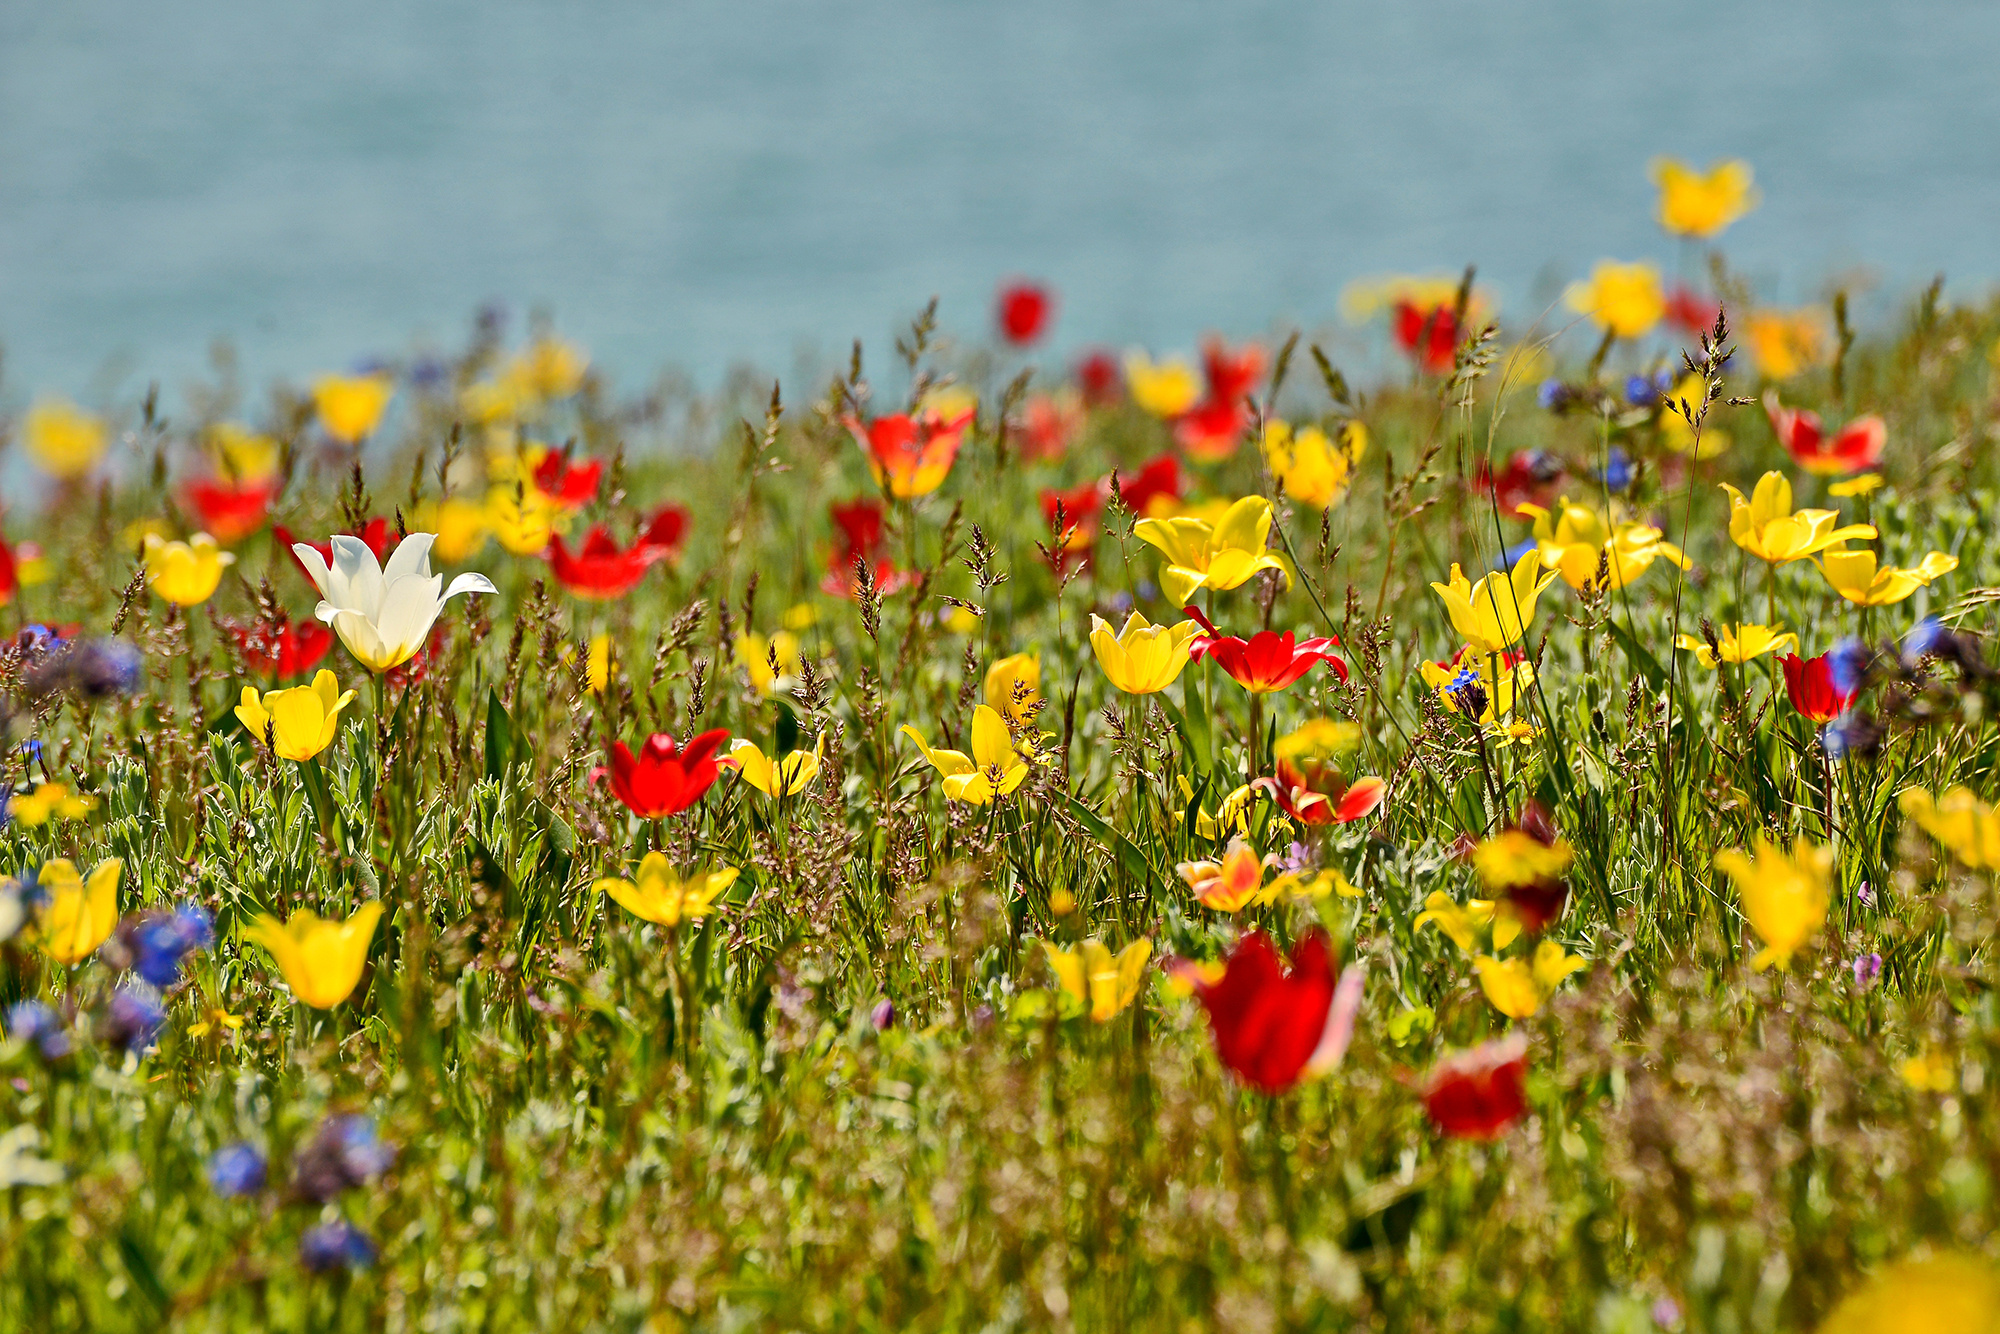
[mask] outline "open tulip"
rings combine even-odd
[[[1799,714],[1814,722],[1828,722],[1848,710],[1856,693],[1851,689],[1843,691],[1836,685],[1829,655],[1823,654],[1811,659],[1803,659],[1794,653],[1781,660],[1792,705]]]
[[[679,813],[699,801],[720,774],[715,753],[730,736],[726,729],[716,729],[694,736],[683,750],[669,733],[650,734],[636,758],[623,740],[612,743],[608,773],[613,793],[639,817],[651,819]]]
[[[588,460],[581,464],[572,464],[570,457],[561,451],[549,450],[536,463],[531,474],[535,489],[559,506],[568,509],[582,508],[596,498],[604,466],[603,460]]]
[[[1215,523],[1200,518],[1144,519],[1135,524],[1134,535],[1162,552],[1166,562],[1160,569],[1160,582],[1165,595],[1177,603],[1184,603],[1200,588],[1222,591],[1238,587],[1262,570],[1277,570],[1291,583],[1293,579],[1289,561],[1265,549],[1273,519],[1270,501],[1262,496],[1246,496],[1232,503]]]
[[[1531,960],[1516,958],[1503,961],[1490,956],[1481,956],[1474,960],[1474,967],[1485,995],[1494,1008],[1511,1018],[1525,1019],[1536,1013],[1565,977],[1588,966],[1582,958],[1569,955],[1555,941],[1543,940],[1538,944]]]
[[[1443,603],[1454,627],[1478,654],[1499,655],[1524,638],[1528,625],[1533,621],[1539,596],[1558,576],[1553,572],[1544,573],[1542,560],[1537,550],[1524,553],[1509,572],[1490,571],[1475,584],[1467,580],[1458,564],[1452,564],[1448,583],[1430,585]]]
[[[394,392],[394,381],[384,375],[330,376],[320,377],[312,388],[315,411],[326,434],[335,441],[348,444],[356,443],[376,429]]]
[[[595,881],[594,891],[606,894],[636,917],[671,929],[685,920],[697,919],[714,910],[714,900],[735,883],[739,874],[737,868],[726,867],[684,879],[671,868],[665,853],[652,850],[642,860],[635,879],[606,878]]]
[[[1571,588],[1582,589],[1595,583],[1601,566],[1607,589],[1620,590],[1644,573],[1659,558],[1686,569],[1690,562],[1678,546],[1665,540],[1661,530],[1650,525],[1619,520],[1613,515],[1573,503],[1563,496],[1552,510],[1532,503],[1521,503],[1516,512],[1534,520],[1533,535],[1544,566],[1557,571]]]
[[[560,534],[550,534],[545,553],[554,576],[567,590],[588,600],[609,600],[624,596],[639,584],[652,566],[670,555],[670,548],[641,540],[622,550],[603,526],[592,527],[579,551],[571,554]]]
[[[1256,786],[1268,791],[1286,815],[1308,826],[1352,823],[1367,817],[1380,807],[1386,796],[1386,782],[1378,777],[1362,777],[1349,782],[1340,766],[1326,758],[1295,759],[1277,758],[1275,777],[1257,779]]]
[[[1511,715],[1535,680],[1535,668],[1518,649],[1496,654],[1482,652],[1466,644],[1449,660],[1421,662],[1419,673],[1449,711],[1472,716],[1483,725],[1496,726]]]
[[[1187,620],[1172,626],[1152,624],[1135,610],[1122,629],[1115,633],[1107,622],[1093,614],[1090,640],[1095,657],[1113,686],[1127,694],[1159,693],[1177,678],[1190,660],[1192,640],[1202,631],[1199,623]]]
[[[144,556],[147,581],[160,596],[180,606],[197,606],[214,594],[227,567],[235,562],[235,556],[220,549],[215,539],[207,533],[198,533],[188,541],[165,541],[157,535],[147,535]]]
[[[1759,834],[1750,853],[1733,849],[1717,854],[1714,864],[1736,884],[1745,915],[1765,946],[1752,960],[1752,968],[1759,971],[1775,963],[1782,969],[1824,922],[1829,905],[1833,852],[1800,837],[1790,855]]]
[[[1361,999],[1363,971],[1357,966],[1340,975],[1326,932],[1315,928],[1297,941],[1288,973],[1270,937],[1260,931],[1247,934],[1231,951],[1220,979],[1210,980],[1197,966],[1184,964],[1174,970],[1193,990],[1209,1017],[1217,1053],[1224,1066],[1251,1088],[1270,1094],[1283,1093],[1305,1077],[1321,1075],[1338,1065],[1350,1042]]]
[[[1757,206],[1759,201],[1750,164],[1736,159],[1713,162],[1705,173],[1685,162],[1661,156],[1650,163],[1649,172],[1659,191],[1658,216],[1662,228],[1674,235],[1710,239]]]
[[[973,409],[967,409],[942,419],[931,414],[883,416],[865,424],[853,417],[846,418],[847,427],[866,453],[871,474],[894,498],[905,499],[920,497],[935,491],[951,470],[965,431],[975,417]]]
[[[297,1000],[315,1008],[330,1009],[350,997],[361,977],[372,938],[385,906],[377,899],[364,903],[345,921],[322,919],[309,910],[299,910],[283,923],[269,914],[259,916],[244,933],[246,938],[262,945],[271,953]]]
[[[316,618],[331,625],[351,654],[367,669],[380,673],[402,664],[423,648],[432,627],[449,599],[464,593],[496,593],[493,583],[481,573],[459,574],[441,596],[442,576],[431,574],[429,560],[434,534],[410,533],[400,543],[384,568],[362,539],[339,534],[330,539],[334,557],[331,566],[310,544],[296,544],[293,551],[322,595]]]
[[[1267,863],[1241,836],[1232,838],[1221,861],[1204,860],[1179,863],[1175,868],[1203,906],[1219,911],[1233,913],[1265,897],[1264,873]]]
[[[42,471],[57,479],[72,480],[89,472],[104,454],[109,436],[108,426],[102,418],[60,398],[37,401],[28,411],[21,424],[21,439],[28,455]]]
[[[718,761],[719,767],[736,769],[746,782],[766,796],[775,798],[794,795],[804,790],[817,775],[821,767],[824,738],[823,734],[812,750],[795,750],[778,759],[768,758],[756,744],[746,739],[734,740],[728,754]]]
[[[123,860],[113,857],[101,862],[84,878],[69,859],[59,858],[43,862],[34,880],[43,899],[33,931],[42,951],[59,964],[72,965],[85,960],[108,939],[118,920],[117,895],[122,873]]]
[[[1460,906],[1446,891],[1436,890],[1427,895],[1423,912],[1417,914],[1412,923],[1413,932],[1425,925],[1434,925],[1462,951],[1470,955],[1476,947],[1478,938],[1490,930],[1494,949],[1502,950],[1520,935],[1521,923],[1516,916],[1499,914],[1496,901],[1473,899]]]
[[[1221,635],[1198,608],[1188,605],[1183,612],[1200,625],[1205,633],[1189,641],[1190,658],[1208,657],[1251,693],[1271,693],[1288,688],[1321,662],[1329,664],[1344,683],[1348,676],[1347,665],[1330,650],[1338,646],[1337,638],[1313,638],[1295,642],[1293,632],[1260,631],[1248,639]]]
[[[1316,425],[1296,429],[1282,420],[1272,420],[1266,424],[1262,444],[1266,464],[1290,498],[1323,510],[1337,504],[1346,496],[1370,440],[1365,426],[1359,421],[1347,421],[1337,430],[1338,442]]]
[[[1048,942],[1042,942],[1046,957],[1063,991],[1079,1004],[1094,1022],[1104,1023],[1129,1007],[1143,986],[1145,965],[1151,954],[1151,940],[1140,938],[1115,955],[1098,940],[1085,940],[1074,951],[1066,951]]]
[[[997,659],[987,670],[984,681],[984,702],[1001,713],[1013,727],[1025,727],[1033,720],[1042,701],[1039,691],[1041,669],[1039,656],[1024,652]]]
[[[1959,565],[1956,557],[1943,552],[1931,551],[1916,568],[1879,566],[1876,554],[1870,549],[1853,550],[1836,548],[1824,551],[1816,560],[1831,586],[1847,601],[1867,607],[1890,605],[1901,602]]]
[[[355,691],[340,692],[334,673],[329,670],[320,670],[310,685],[266,692],[260,697],[254,688],[244,687],[235,714],[259,741],[269,739],[275,753],[281,758],[302,762],[318,755],[334,740],[342,711],[355,697]]]
[[[1624,263],[1607,260],[1597,262],[1588,281],[1572,284],[1564,296],[1570,308],[1584,315],[1615,336],[1628,339],[1642,337],[1654,327],[1665,313],[1666,301],[1658,267],[1648,262]]]
[[[971,731],[972,756],[957,751],[930,747],[919,730],[907,723],[898,730],[912,739],[927,760],[944,778],[943,790],[949,799],[982,806],[1017,789],[1028,775],[1028,760],[1014,747],[1004,716],[988,705],[975,707]]]
[[[1878,464],[1886,444],[1886,425],[1880,417],[1871,415],[1852,420],[1831,436],[1824,430],[1819,414],[1804,410],[1783,408],[1775,392],[1765,395],[1764,406],[1778,439],[1798,465],[1811,473],[1824,476],[1842,475],[1868,471]]]
[[[1420,1094],[1428,1117],[1446,1136],[1477,1140],[1492,1140],[1527,1113],[1525,1085],[1527,1039],[1519,1033],[1446,1056],[1434,1065],[1420,1084]]]
[[[1774,564],[1803,559],[1852,539],[1871,539],[1877,536],[1876,528],[1866,524],[1839,526],[1838,511],[1815,509],[1792,510],[1793,488],[1783,474],[1772,470],[1762,476],[1748,499],[1733,484],[1721,484],[1732,500],[1728,532],[1735,544],[1752,555]]]
[[[1676,638],[1677,647],[1694,652],[1703,666],[1715,669],[1721,661],[1740,665],[1770,652],[1795,650],[1798,643],[1797,634],[1758,624],[1724,626],[1716,633],[1716,644],[1712,647],[1705,637],[1684,633]]]
[[[1980,800],[1971,790],[1959,785],[1935,799],[1921,788],[1910,788],[1901,793],[1897,802],[1902,812],[1970,869],[2000,869],[2000,811]]]

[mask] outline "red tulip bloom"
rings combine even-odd
[[[864,497],[844,504],[836,502],[828,508],[840,534],[829,561],[829,573],[822,579],[821,590],[833,596],[853,598],[858,594],[856,560],[867,562],[879,594],[885,595],[898,591],[910,581],[910,576],[895,569],[883,554],[886,545],[883,507],[879,502]]]
[[[198,519],[202,528],[225,544],[237,542],[260,529],[268,519],[271,503],[278,491],[275,480],[236,484],[216,479],[204,479],[184,484],[179,498],[182,509]]]
[[[18,589],[18,569],[15,554],[2,537],[0,539],[0,608],[8,605],[13,599]]]
[[[1199,659],[1206,656],[1222,667],[1234,679],[1252,693],[1269,693],[1289,688],[1321,661],[1330,664],[1343,683],[1349,674],[1345,662],[1329,650],[1338,646],[1338,638],[1318,637],[1295,643],[1292,632],[1259,631],[1249,639],[1221,635],[1197,607],[1184,607],[1184,614],[1199,622],[1206,633],[1190,640],[1191,658]]]
[[[1492,1140],[1527,1112],[1525,1081],[1527,1039],[1519,1034],[1494,1040],[1472,1049],[1456,1052],[1439,1061],[1422,1081],[1420,1091],[1427,1114],[1444,1134],[1457,1138]]]
[[[607,600],[622,597],[638,585],[652,565],[668,557],[670,548],[647,543],[643,536],[628,549],[622,549],[602,525],[592,527],[580,549],[572,555],[560,534],[552,534],[544,553],[557,580],[569,591],[586,599]]]
[[[1774,392],[1765,396],[1764,406],[1780,442],[1799,465],[1811,474],[1828,476],[1855,473],[1876,467],[1886,444],[1886,423],[1878,416],[1866,416],[1850,421],[1828,438],[1818,414],[1805,410],[1783,408]]]
[[[1001,335],[1014,346],[1026,346],[1040,339],[1046,332],[1054,311],[1054,296],[1045,286],[1031,282],[1015,282],[1002,287],[997,298],[996,319]]]
[[[1208,399],[1197,405],[1174,424],[1175,439],[1192,458],[1205,462],[1219,461],[1233,456],[1241,444],[1250,414],[1240,401]]]
[[[1721,306],[1714,300],[1697,296],[1693,291],[1685,286],[1677,286],[1668,297],[1665,314],[1668,322],[1695,337],[1712,331]]]
[[[1043,489],[1040,494],[1041,509],[1055,537],[1053,561],[1059,576],[1089,560],[1097,534],[1096,526],[1102,503],[1103,493],[1098,483],[1086,483],[1068,490]]]
[[[925,415],[890,414],[865,423],[851,416],[844,421],[853,436],[866,452],[873,477],[896,498],[912,498],[930,494],[944,481],[954,462],[965,431],[975,416],[971,409],[947,418]]]
[[[1123,393],[1123,371],[1118,359],[1110,351],[1099,348],[1089,352],[1077,363],[1076,379],[1087,406],[1103,406],[1116,402]]]
[[[1828,654],[1823,654],[1807,660],[1792,653],[1781,660],[1791,703],[1800,715],[1816,723],[1828,722],[1846,712],[1854,701],[1854,691],[1842,692],[1835,686]]]
[[[534,469],[533,480],[536,489],[564,508],[575,509],[583,507],[596,498],[604,465],[601,460],[589,460],[580,466],[572,466],[568,457],[559,451],[549,451]]]
[[[1326,759],[1278,760],[1274,777],[1258,778],[1254,785],[1268,792],[1286,815],[1308,826],[1352,823],[1365,818],[1380,807],[1386,796],[1386,780],[1371,776],[1349,781],[1338,767]]]
[[[720,774],[715,753],[730,738],[727,729],[716,729],[695,736],[683,751],[670,734],[654,733],[646,741],[636,758],[623,741],[613,742],[608,773],[613,791],[634,813],[644,818],[658,818],[682,812],[699,801]]]
[[[1232,351],[1220,339],[1210,338],[1204,343],[1203,356],[1209,399],[1216,403],[1238,404],[1252,392],[1265,367],[1265,353],[1257,343],[1248,343]]]
[[[1219,980],[1207,983],[1193,964],[1181,965],[1173,970],[1189,982],[1208,1015],[1219,1059],[1240,1080],[1259,1091],[1275,1094],[1291,1088],[1304,1076],[1322,1074],[1339,1063],[1350,1041],[1361,998],[1362,971],[1356,968],[1340,979],[1326,932],[1315,928],[1294,945],[1291,971],[1287,973],[1269,936],[1256,931],[1238,941]]]
[[[1416,362],[1422,370],[1432,374],[1445,374],[1453,369],[1461,331],[1453,306],[1443,304],[1425,307],[1408,300],[1401,300],[1395,304],[1392,314],[1393,336],[1398,346]]]
[[[1147,516],[1154,500],[1178,501],[1183,492],[1179,461],[1172,454],[1164,454],[1144,464],[1137,475],[1129,479],[1119,475],[1119,492],[1126,506],[1142,517]]]
[[[380,564],[398,539],[385,517],[370,518],[359,530],[349,530],[342,534],[360,538]],[[275,525],[272,530],[274,539],[292,558],[303,573],[307,569],[291,549],[298,540],[285,525]],[[331,567],[333,563],[332,545],[330,541],[309,543]]]
[[[247,667],[253,671],[282,680],[303,676],[311,672],[329,654],[335,636],[330,627],[315,620],[295,623],[281,613],[273,622],[260,621],[249,625],[230,624],[229,628]]]
[[[667,557],[677,558],[682,548],[691,515],[685,507],[667,503],[654,512],[634,545],[658,548]]]
[[[1084,422],[1084,409],[1074,395],[1066,393],[1062,395],[1038,394],[1027,399],[1021,418],[1015,425],[1015,436],[1020,441],[1023,458],[1049,460],[1062,457]]]
[[[1502,471],[1495,477],[1485,460],[1480,460],[1475,469],[1475,484],[1479,489],[1491,491],[1502,514],[1512,518],[1523,502],[1549,507],[1565,474],[1561,459],[1543,449],[1520,450],[1511,455]]]

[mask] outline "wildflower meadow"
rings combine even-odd
[[[1362,372],[1309,333],[1045,358],[1061,293],[1010,280],[989,313],[919,309],[891,347],[858,343],[825,380],[615,392],[576,341],[482,317],[461,346],[250,391],[225,372],[179,395],[83,402],[11,383],[0,464],[40,481],[0,511],[0,961],[0,1328],[27,1330],[1217,1330],[2000,1331],[2000,1118],[1985,1081],[1999,1077],[1999,576],[2000,302],[1952,303],[1937,284],[1858,333],[1847,300],[1777,309],[1728,263],[1726,229],[1759,201],[1748,165],[1655,163],[1662,259],[1606,258],[1543,311],[1503,310],[1474,270],[1357,282],[1341,305],[1388,370]]]

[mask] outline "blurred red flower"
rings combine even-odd
[[[1821,723],[1830,721],[1848,710],[1854,698],[1854,691],[1842,692],[1835,685],[1828,654],[1804,660],[1795,653],[1781,659],[1791,704],[1800,715],[1814,722]]]
[[[1092,481],[1067,490],[1043,489],[1040,494],[1041,508],[1055,538],[1053,562],[1058,576],[1089,561],[1097,534],[1096,526],[1103,499],[1102,485]]]
[[[307,675],[323,661],[332,647],[334,636],[330,627],[315,620],[294,623],[281,612],[273,622],[260,621],[249,625],[231,623],[228,627],[249,670],[282,680]]]
[[[1154,500],[1179,501],[1183,492],[1179,460],[1172,454],[1163,454],[1144,464],[1136,475],[1130,478],[1118,475],[1119,492],[1126,506],[1142,517],[1147,516]]]
[[[996,320],[1001,334],[1008,342],[1017,346],[1026,346],[1040,339],[1046,332],[1054,311],[1054,296],[1044,285],[1022,281],[1005,284],[999,291],[996,308]]]
[[[1117,357],[1108,350],[1100,348],[1089,351],[1077,362],[1076,379],[1087,406],[1103,406],[1116,402],[1123,394],[1123,369]]]
[[[1217,461],[1234,455],[1251,418],[1245,401],[1264,371],[1265,355],[1260,345],[1251,342],[1233,350],[1219,339],[1211,338],[1204,343],[1203,356],[1208,396],[1175,423],[1175,439],[1190,456],[1203,461]]]
[[[1392,314],[1393,336],[1398,346],[1427,373],[1443,374],[1452,370],[1460,337],[1459,321],[1452,306],[1447,304],[1423,305],[1409,299],[1396,301]]]
[[[569,509],[580,508],[596,498],[604,466],[602,460],[588,460],[580,466],[572,466],[569,457],[561,452],[552,450],[543,457],[534,470],[533,479],[536,488],[558,504]]]
[[[1372,776],[1348,781],[1343,771],[1329,760],[1278,760],[1274,777],[1259,778],[1255,785],[1269,792],[1284,814],[1308,826],[1352,823],[1365,818],[1379,808],[1386,796],[1386,780]]]
[[[4,539],[0,537],[0,606],[9,605],[18,589],[18,568],[14,553]]]
[[[1712,330],[1720,310],[1720,304],[1712,299],[1701,297],[1684,285],[1674,287],[1667,300],[1665,315],[1669,323],[1696,337]]]
[[[1423,1080],[1420,1091],[1427,1114],[1440,1130],[1450,1137],[1491,1140],[1525,1114],[1526,1037],[1519,1033],[1454,1053],[1439,1061]]]
[[[634,813],[644,818],[658,818],[683,811],[699,801],[720,774],[714,754],[729,737],[727,729],[716,729],[694,736],[683,750],[669,733],[650,734],[636,758],[624,741],[613,742],[608,771],[611,789]]]
[[[604,526],[593,526],[579,550],[572,555],[560,534],[552,534],[544,554],[557,580],[569,591],[586,599],[605,600],[621,597],[637,586],[654,564],[669,557],[670,547],[649,543],[643,535],[629,548],[621,549]]]
[[[199,521],[200,527],[224,544],[231,544],[259,530],[268,519],[271,504],[278,490],[276,480],[237,484],[215,479],[189,481],[181,488],[179,499],[182,509]]]
[[[899,590],[909,582],[910,576],[895,569],[883,554],[886,545],[884,511],[880,502],[867,498],[858,498],[844,504],[836,502],[829,506],[829,514],[840,531],[829,561],[829,573],[822,579],[821,589],[829,595],[852,598],[858,593],[856,563],[859,559],[867,563],[879,594],[886,595]]]
[[[1085,413],[1082,405],[1073,394],[1067,392],[1061,395],[1035,394],[1027,400],[1016,428],[1023,458],[1035,460],[1050,460],[1063,456],[1083,424]]]
[[[677,558],[682,548],[691,516],[685,507],[670,503],[662,506],[654,512],[635,544],[660,549],[665,556]]]
[[[1886,423],[1878,416],[1871,415],[1851,420],[1829,438],[1818,414],[1805,410],[1783,408],[1774,392],[1765,396],[1764,407],[1780,442],[1800,467],[1813,474],[1828,476],[1853,473],[1871,469],[1879,462],[1886,444]]]
[[[1256,931],[1242,938],[1231,952],[1219,981],[1207,982],[1195,964],[1176,965],[1172,971],[1187,981],[1208,1014],[1219,1058],[1226,1068],[1251,1087],[1273,1095],[1289,1089],[1305,1075],[1322,1073],[1339,1063],[1350,1040],[1360,1000],[1361,970],[1353,969],[1340,979],[1326,932],[1314,928],[1295,945],[1289,974],[1268,935]]]

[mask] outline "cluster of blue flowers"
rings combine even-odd
[[[289,1193],[296,1201],[324,1208],[346,1192],[365,1185],[387,1172],[396,1160],[396,1148],[380,1139],[370,1117],[341,1113],[327,1117],[294,1160]],[[366,1233],[342,1216],[310,1226],[300,1237],[300,1261],[307,1270],[317,1273],[368,1267],[377,1259],[377,1248]],[[269,1174],[265,1152],[250,1142],[240,1140],[217,1149],[206,1165],[211,1188],[222,1198],[246,1198],[267,1189]]]

